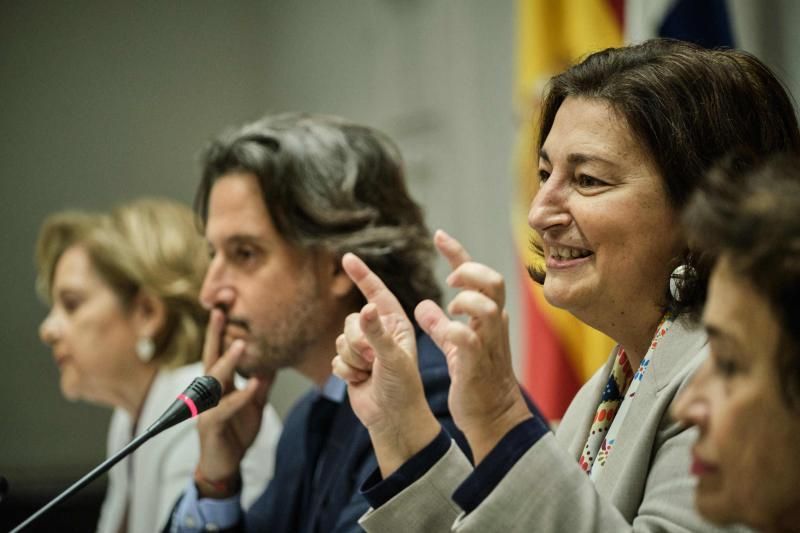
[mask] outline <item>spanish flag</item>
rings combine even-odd
[[[536,260],[529,247],[533,234],[527,224],[527,212],[537,184],[536,115],[546,81],[587,54],[604,48],[622,45],[622,0],[517,0],[517,41],[515,105],[520,119],[516,158],[518,183],[512,210],[514,236],[521,262],[523,331],[524,353],[523,359],[523,383],[545,416],[552,420],[560,419],[578,389],[605,360],[614,343],[611,339],[582,323],[566,312],[552,307],[545,301],[540,287],[528,278],[525,268]]]

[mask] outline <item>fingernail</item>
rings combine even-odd
[[[371,347],[369,347],[362,350],[361,354],[363,358],[369,362],[373,362],[375,359],[376,355],[374,351]]]
[[[362,312],[363,312],[366,318],[370,321],[375,319],[378,315],[377,311],[377,307],[372,303],[368,303],[364,308]]]
[[[242,352],[245,346],[245,342],[241,339],[236,339],[231,345],[231,351],[234,352]]]

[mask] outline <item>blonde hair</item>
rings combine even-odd
[[[154,339],[156,350],[154,361],[165,367],[175,367],[198,361],[201,356],[203,334],[207,321],[207,313],[199,303],[199,293],[208,263],[208,254],[194,215],[188,207],[167,199],[140,199],[119,206],[109,214],[68,211],[49,216],[41,228],[36,247],[37,289],[43,300],[50,302],[54,271],[62,254],[70,247],[80,245],[87,251],[93,266],[112,289],[126,308],[142,290],[163,302],[166,312],[165,323]]]

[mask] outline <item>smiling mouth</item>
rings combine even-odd
[[[576,261],[590,257],[595,254],[591,251],[586,249],[562,246],[550,246],[548,250],[547,262],[549,266],[559,266],[572,263]]]

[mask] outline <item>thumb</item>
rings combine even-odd
[[[375,352],[376,358],[383,361],[385,365],[403,356],[404,351],[398,343],[385,329],[378,312],[377,306],[372,303],[365,305],[360,314],[360,326],[367,340]]]

